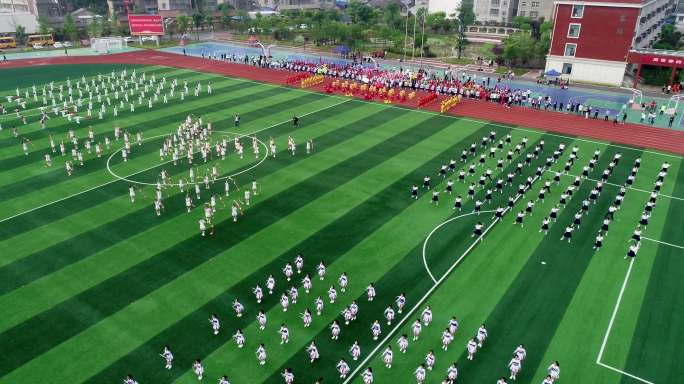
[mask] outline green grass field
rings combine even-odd
[[[233,383],[282,383],[281,371],[290,367],[297,383],[361,383],[361,372],[371,366],[377,383],[414,383],[414,371],[431,349],[437,360],[425,383],[441,383],[450,364],[458,361],[458,383],[491,383],[508,374],[507,364],[517,344],[524,343],[528,353],[516,383],[541,383],[552,360],[560,361],[560,383],[681,383],[684,334],[684,239],[684,170],[681,157],[515,127],[492,124],[172,68],[127,66],[149,77],[188,80],[190,95],[181,102],[177,94],[168,104],[136,105],[135,113],[124,107],[115,119],[109,108],[104,118],[74,122],[52,115],[44,131],[38,122],[42,85],[121,71],[122,66],[72,65],[0,70],[0,97],[8,112],[0,117],[0,309],[0,383],[118,383],[131,372],[139,383],[196,383],[191,361],[202,358],[206,382],[214,383],[225,373]],[[214,236],[201,237],[198,230],[201,207],[186,213],[183,192],[172,186],[164,188],[164,213],[157,217],[153,208],[154,185],[162,168],[176,180],[187,175],[188,166],[160,162],[159,151],[164,135],[172,134],[189,113],[212,123],[215,140],[253,133],[266,144],[271,136],[278,145],[277,157],[255,159],[247,144],[244,160],[233,152],[202,167],[220,163],[221,176],[231,175],[242,190],[257,180],[261,189],[236,223],[219,203]],[[452,210],[454,195],[466,195],[468,185],[491,167],[494,181],[510,172],[543,139],[544,152],[482,209],[489,212],[517,194],[517,188],[562,142],[567,148],[499,222],[491,212],[473,215],[473,200],[465,199],[462,212]],[[500,140],[510,133],[514,145],[527,136],[528,145],[500,170],[495,162],[506,154],[500,150],[463,183],[456,182],[453,196],[441,192],[439,206],[430,204],[430,193],[421,189],[418,200],[410,199],[409,188],[429,174],[434,189],[444,191],[446,180],[437,175],[440,166],[477,142],[477,153],[467,164],[489,151],[478,144],[492,130]],[[123,163],[116,140],[101,158],[85,152],[85,162],[68,178],[63,157],[53,153],[53,167],[44,166],[43,156],[50,151],[49,134],[59,143],[72,128],[82,143],[91,125],[98,143],[112,137],[115,125],[146,138]],[[320,260],[328,266],[325,282],[314,278],[312,291],[283,313],[279,303],[280,293],[302,279],[286,282],[282,269],[300,251],[305,257],[305,272],[313,275]],[[624,260],[631,238],[664,161],[671,164],[635,260]],[[618,151],[623,157],[568,244],[559,239],[602,173]],[[599,252],[591,250],[602,221],[638,157],[642,164]],[[601,153],[595,169],[575,190],[547,235],[539,231],[542,220],[597,150]],[[332,286],[343,271],[350,277],[347,290],[305,329],[299,315]],[[523,228],[513,220],[556,170],[562,170],[573,146],[579,147],[578,160],[525,219]],[[428,304],[435,318],[403,355],[396,342]],[[339,340],[331,341],[329,326],[354,299],[359,303],[359,318],[343,328]],[[4,96],[26,91],[35,83],[39,90],[38,100],[29,97],[24,126]],[[466,359],[465,344],[485,322],[490,335],[472,362]],[[403,313],[388,327],[382,313],[402,291],[408,299]],[[272,274],[276,277],[276,290],[258,305],[251,290]],[[461,325],[447,352],[441,349],[441,335],[453,315]],[[159,354],[167,343],[175,354],[174,368],[166,370]],[[345,357],[354,375],[342,381],[334,366]],[[392,369],[384,368],[381,353],[389,343],[395,351]],[[312,365],[304,348],[314,340],[322,357]],[[266,366],[259,366],[253,351],[264,342],[268,355]],[[292,335],[288,345],[279,345],[279,324],[286,323]],[[247,347],[239,350],[231,337],[237,328],[245,332]],[[208,320],[212,312],[221,318],[221,333],[214,337]],[[269,324],[262,332],[254,319],[259,308],[266,312]],[[383,325],[380,339],[373,342],[369,325],[376,319]],[[488,229],[480,242],[470,235],[478,220]],[[237,297],[246,307],[245,316],[237,318],[230,306]],[[353,362],[348,351],[355,339],[361,345],[361,359]],[[285,150],[289,135],[299,143],[295,156]],[[364,289],[374,282],[378,296],[369,303]],[[127,189],[134,182],[141,190],[132,204]],[[479,200],[495,182],[489,181],[475,193]],[[22,153],[21,139],[30,139],[29,155]],[[191,90],[198,81],[205,86],[197,98]],[[303,150],[307,139],[316,144],[311,155]],[[225,206],[243,194],[233,188]],[[292,127],[292,115],[301,116],[302,127]],[[216,182],[211,191],[223,194],[223,183]],[[210,198],[204,186],[198,207]],[[233,115],[241,114],[241,126],[233,127]],[[205,93],[210,80],[214,94]]]

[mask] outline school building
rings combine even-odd
[[[553,14],[554,27],[552,33],[550,50],[547,56],[546,71],[555,70],[562,73],[562,77],[574,81],[620,86],[623,82],[625,71],[630,63],[630,52],[638,52],[651,46],[657,39],[659,32],[667,17],[673,13],[677,4],[677,0],[608,0],[586,1],[563,0],[555,2]]]

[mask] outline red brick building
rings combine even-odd
[[[627,64],[629,50],[648,47],[657,40],[658,33],[666,17],[672,13],[676,5],[676,0],[609,0],[587,1],[563,0],[556,1],[553,15],[554,25],[550,50],[547,56],[546,71],[554,69],[572,80],[621,86]]]

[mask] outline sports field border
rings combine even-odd
[[[522,107],[503,108],[502,104],[470,100],[464,100],[448,114],[499,123],[528,127],[544,131],[574,136],[582,136],[598,140],[611,142],[634,147],[652,149],[684,156],[684,132],[672,129],[656,128],[638,124],[624,124],[616,125],[601,120],[587,119],[577,115],[556,113]],[[256,66],[218,61],[153,50],[142,50],[111,55],[39,58],[14,60],[0,64],[0,69],[33,66],[68,64],[132,64],[174,67],[287,86],[286,79],[293,72],[263,68]],[[404,107],[417,108],[416,100],[396,104]],[[324,92],[325,83],[310,88],[306,91]],[[434,102],[424,110],[436,112],[439,108],[439,103]]]

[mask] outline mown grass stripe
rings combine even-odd
[[[138,106],[138,112],[124,114],[120,117],[115,118],[109,114],[107,119],[90,121],[85,120],[80,126],[77,133],[82,140],[87,137],[87,128],[92,126],[95,133],[94,138],[96,142],[103,142],[106,135],[113,141],[113,123],[124,129],[130,128],[132,136],[139,130],[145,133],[160,126],[180,121],[197,107],[207,108],[207,113],[219,111],[238,106],[256,97],[262,98],[287,93],[284,89],[264,87],[253,84],[246,86],[240,83],[236,83],[224,88],[224,93],[219,89],[211,95],[204,94],[196,98],[189,96],[183,103],[174,98],[169,104],[154,107],[149,111],[146,105]],[[11,138],[13,147],[16,148],[15,155],[0,160],[0,168],[5,169],[13,169],[28,164],[41,164],[45,151],[50,151],[48,138],[48,134],[52,133],[57,146],[69,128],[75,128],[74,122],[58,127],[51,127],[35,132],[35,137],[28,137],[33,142],[41,138],[42,147],[37,150],[34,146],[28,156],[22,153],[19,139],[29,136],[21,134],[19,138]],[[71,149],[71,144],[65,141],[67,148]],[[54,160],[58,160],[62,157],[57,154]],[[256,89],[255,93],[249,92]],[[230,96],[227,100],[224,96]]]
[[[161,218],[152,214],[150,202],[146,202],[144,207],[120,218],[94,228],[78,236],[73,237],[51,247],[46,248],[0,267],[0,296],[23,286],[112,246],[119,242],[127,241],[134,235],[151,227],[160,226],[178,216],[186,214],[184,201],[185,195],[175,190],[164,199],[167,210]],[[321,144],[324,152],[330,146],[343,142],[364,131],[354,129],[349,125],[340,126],[335,130],[315,140]],[[274,159],[270,158],[265,161],[273,164],[265,164],[254,171],[253,176],[261,179],[287,165],[291,165],[306,158],[302,156],[292,158],[286,153]],[[385,110],[381,110],[368,117],[376,121],[381,121],[391,115]],[[327,113],[339,115],[348,107],[353,111],[360,107],[359,103]],[[222,194],[222,183],[218,183],[212,192]],[[175,174],[188,172],[183,168],[174,168]],[[238,168],[243,169],[251,167],[251,163]],[[244,184],[248,186],[249,182],[243,179]],[[194,197],[194,191],[189,194]]]
[[[83,124],[78,125],[60,116],[56,117],[52,111],[52,105],[45,106],[50,118],[46,123],[46,129],[41,129],[39,124],[40,112],[36,109],[32,111],[30,106],[27,106],[27,112],[23,113],[29,123],[25,125],[15,116],[13,120],[3,121],[6,125],[17,128],[19,135],[16,139],[12,134],[6,138],[0,139],[0,158],[4,159],[8,153],[8,149],[15,145],[18,147],[22,138],[29,138],[34,145],[41,144],[43,149],[47,148],[46,134],[52,133],[56,136],[65,133],[70,127],[77,133],[85,131],[88,126],[87,122],[96,123],[92,126],[100,125],[107,120],[111,120],[111,112],[114,105],[118,106],[120,101],[124,99],[123,94],[119,100],[115,100],[114,93],[108,90],[112,105],[106,109],[110,112],[104,120],[97,119],[97,113],[101,104],[106,104],[106,96],[102,95],[102,102],[98,102],[95,94],[92,101],[94,118],[89,120],[84,117],[90,100],[85,92],[82,106],[79,113],[83,118]],[[182,79],[212,79],[210,75],[187,72],[178,72]],[[139,109],[137,114],[140,115],[140,109],[147,108],[146,104],[137,105],[138,93],[134,91],[134,96],[129,95],[129,100],[135,102]],[[128,112],[129,105],[127,102],[125,108],[121,110],[120,119],[125,120],[133,115]],[[169,104],[155,103],[157,109],[169,108]],[[57,106],[61,108],[64,104],[56,98]],[[154,71],[159,75],[170,72],[166,71]],[[219,78],[220,83],[232,83],[236,81],[223,81]],[[170,100],[176,101],[180,99],[179,95]],[[73,100],[77,100],[77,92],[75,92]],[[34,107],[43,107],[42,102]],[[200,97],[204,97],[207,93],[203,93]],[[218,86],[217,91],[224,87]],[[63,100],[68,101],[68,96]]]
[[[533,215],[525,218],[524,228],[512,224],[516,213],[523,208],[529,199],[536,198],[537,192],[545,179],[539,179],[524,198],[519,199],[513,210],[489,231],[482,242],[478,244],[424,304],[433,308],[433,325],[424,328],[419,340],[410,343],[408,355],[397,355],[392,369],[388,370],[383,367],[381,356],[376,355],[369,364],[376,370],[378,378],[389,382],[402,380],[407,377],[411,377],[418,363],[430,349],[436,350],[437,362],[433,371],[428,375],[428,379],[439,379],[449,365],[458,360],[465,351],[465,344],[493,308],[506,293],[509,287],[532,253],[545,236],[538,232],[542,217],[547,216],[550,208],[557,203],[559,194],[571,183],[573,179],[562,179],[560,185],[553,184],[544,202],[536,201]],[[446,256],[450,264],[462,255],[462,250],[448,246],[435,252],[440,243],[447,243],[454,233],[458,233],[452,222],[442,228],[430,239],[429,246],[430,252]],[[456,316],[461,327],[447,352],[441,351],[441,334],[451,316]],[[408,321],[393,337],[392,344],[401,333],[411,334],[410,326],[412,321]],[[561,170],[570,153],[566,152],[564,156],[549,169],[554,170]],[[571,168],[571,172],[580,168],[586,163],[580,160]],[[568,149],[577,142],[564,142]],[[580,150],[579,156],[589,156],[588,152]],[[473,243],[471,237],[466,243]],[[573,198],[582,198],[576,194]],[[516,193],[510,189],[506,192]]]
[[[321,376],[325,381],[339,380],[334,367],[341,357],[348,357],[347,349],[355,339],[360,343],[364,357],[378,343],[372,340],[369,327],[373,320],[381,320],[384,332],[389,332],[389,327],[384,323],[382,314],[387,305],[393,303],[395,297],[403,291],[407,297],[407,306],[411,307],[434,284],[427,275],[422,262],[422,242],[430,229],[452,215],[457,215],[451,209],[453,199],[445,199],[441,202],[446,205],[440,208],[431,207],[428,203],[430,196],[426,195],[421,200],[421,214],[428,216],[430,220],[417,220],[411,231],[413,235],[405,233],[401,242],[401,256],[396,255],[379,263],[358,261],[367,264],[365,270],[374,270],[377,280],[365,281],[361,282],[356,290],[360,294],[355,298],[360,307],[358,319],[347,326],[343,326],[343,330],[338,341],[331,341],[327,327],[319,327],[320,333],[310,339],[315,339],[323,357],[317,362],[315,371],[310,369],[306,354],[300,353],[295,354],[277,369],[271,369],[272,374],[263,381],[271,384],[279,380],[279,372],[286,367],[292,367],[297,374],[297,379],[303,382],[312,382]],[[475,220],[487,221],[491,214],[470,219],[471,228],[463,233],[453,233],[460,241],[454,241],[458,248],[449,250],[449,254],[459,255],[472,243],[470,234]],[[363,287],[374,281],[379,297],[371,303],[367,302]],[[454,259],[445,257],[440,260],[433,260],[431,267],[440,270],[451,264]],[[366,245],[366,250],[387,244],[389,232],[372,245]],[[495,194],[493,204],[505,204],[508,195]],[[464,213],[471,210],[475,202],[467,200],[464,203]],[[543,137],[549,148],[553,148],[555,141],[553,137]],[[525,167],[523,177],[534,174],[534,167]],[[503,171],[504,175],[515,167],[515,162],[506,166]],[[528,144],[530,152],[540,137],[536,137]],[[484,191],[479,189],[475,198],[483,199]],[[334,317],[340,320],[339,311],[333,311]],[[465,191],[467,186],[457,185],[458,190]],[[357,363],[347,359],[353,370]],[[342,304],[350,303],[351,298],[347,297]],[[397,287],[397,281],[402,281],[401,288]],[[406,315],[397,315],[396,321]],[[492,183],[487,183],[487,187],[492,187]],[[524,158],[525,150],[519,159]],[[435,249],[441,249],[438,244]],[[443,157],[442,161],[449,159]],[[392,232],[388,226],[387,231]]]
[[[680,347],[684,341],[684,333],[677,331],[684,329],[684,284],[680,275],[674,272],[684,270],[684,251],[665,245],[658,245],[635,329],[631,339],[631,347],[623,369],[657,383],[675,383],[684,376],[684,366],[676,363],[684,356]],[[666,218],[659,238],[667,237],[680,240],[684,221],[684,203],[670,199]],[[680,195],[684,193],[684,166],[680,166],[677,174],[670,172],[665,181],[674,183],[674,195]],[[645,253],[643,249],[636,261],[654,253]],[[630,378],[623,376],[622,383],[633,382]],[[646,231],[649,236],[653,236],[650,224]],[[612,337],[620,337],[619,333]]]
[[[492,366],[501,367],[499,372],[505,375],[506,369],[505,364],[509,359],[513,349],[520,343],[524,343],[529,351],[543,351],[547,348],[584,273],[591,259],[593,240],[601,225],[601,221],[617,194],[617,190],[605,188],[597,202],[582,219],[583,226],[573,234],[572,243],[561,243],[560,239],[566,226],[572,222],[574,214],[580,209],[582,199],[587,196],[595,183],[585,181],[576,192],[580,198],[570,200],[561,213],[557,223],[552,226],[549,233],[539,245],[504,296],[485,322],[491,335],[498,335],[488,340],[486,349],[478,354],[478,359],[462,367],[460,377],[468,380],[483,381],[493,379]],[[621,182],[625,180],[634,160],[640,153],[630,152],[623,155],[620,164],[609,178],[610,182]],[[597,165],[597,169],[603,170],[618,150],[609,147]],[[529,367],[536,367],[541,364],[542,353],[529,353],[524,363]],[[554,265],[553,269],[545,269],[546,273],[540,273],[540,259]],[[555,305],[539,307],[540,303],[551,303]],[[524,328],[518,327],[519,324],[527,324]],[[534,332],[527,331],[534,328]]]
[[[260,110],[269,110],[276,113],[294,106],[306,104],[318,98],[318,95],[302,95],[290,99],[279,101],[287,93],[276,88],[272,88],[256,94],[243,96],[228,102],[217,102],[208,108],[205,113],[216,112],[230,106],[237,106],[254,97],[273,99],[274,103],[245,114],[258,114]],[[36,191],[51,186],[68,179],[63,168],[56,165],[52,170],[32,178],[16,181],[0,190],[0,200],[23,194],[27,191]],[[102,172],[102,164],[108,156],[98,158],[94,156],[84,162],[83,166],[76,165],[75,176],[82,177],[94,172]],[[157,140],[144,141],[140,147],[132,143],[132,156],[134,158],[158,153],[162,137]],[[187,114],[182,112],[170,116],[166,116],[156,121],[152,121],[144,124],[171,124],[184,120],[181,116]],[[111,167],[123,162],[121,157],[117,155],[110,163]],[[114,147],[121,145],[121,143],[115,143]]]
[[[235,225],[231,222],[222,222],[216,225],[216,236],[210,244],[197,235],[178,243],[166,250],[122,273],[38,316],[50,319],[51,338],[44,338],[42,342],[28,346],[17,338],[28,336],[27,332],[19,329],[34,329],[41,324],[48,325],[45,321],[35,318],[1,334],[0,339],[17,346],[17,351],[29,349],[26,354],[14,353],[12,360],[0,365],[0,374],[4,374],[37,356],[86,328],[189,271],[208,261],[228,247],[235,245],[255,232],[320,196],[334,189],[336,184],[333,180],[350,179],[372,167],[389,154],[399,152],[413,140],[430,134],[431,130],[413,126],[409,134],[392,134],[388,137],[383,137],[380,143],[321,172],[250,209],[249,214],[240,225],[240,232],[234,233],[227,228]],[[397,119],[405,114],[386,109],[365,121],[361,126],[365,127],[382,124],[387,127],[397,123]],[[88,302],[87,308],[98,309],[89,316],[73,317]],[[117,296],[105,301],[101,298],[109,292],[121,292]],[[195,253],[197,249],[202,249],[202,253],[193,259],[186,256]],[[130,281],[138,281],[137,285],[131,286]],[[280,216],[274,216],[273,212],[278,212]],[[176,209],[183,209],[181,203]],[[374,131],[367,131],[368,136]]]
[[[649,195],[636,191],[628,190],[623,206],[619,213],[601,250],[594,255],[575,293],[553,338],[542,359],[546,363],[558,359],[566,369],[566,377],[571,377],[578,382],[590,381],[611,384],[617,383],[621,380],[618,374],[596,364],[596,359],[603,342],[604,333],[623,282],[628,265],[623,259],[633,230]],[[644,242],[639,253],[640,261],[632,272],[627,290],[623,298],[619,313],[611,334],[617,337],[610,337],[601,361],[614,365],[621,365],[628,352],[630,343],[624,343],[626,339],[619,336],[633,333],[635,321],[643,298],[641,294],[645,288],[650,267],[651,255],[648,248],[648,243]],[[645,184],[651,184],[655,178],[663,158],[645,153],[643,157],[637,180]],[[654,212],[649,229],[661,230],[666,215],[668,200],[659,203]],[[537,369],[533,380],[542,380],[546,373],[547,364],[541,364]],[[673,184],[664,184],[663,193],[671,193]],[[672,173],[677,171],[677,165],[673,163]],[[585,322],[587,318],[595,319],[593,322]],[[597,297],[596,292],[602,292]],[[582,343],[575,342],[582,339]]]
[[[7,316],[0,318],[0,332],[16,325],[63,301],[67,300],[74,296],[143,262],[149,258],[172,247],[175,243],[148,242],[147,237],[162,238],[174,238],[177,242],[195,236],[196,232],[187,230],[196,226],[197,212],[193,215],[172,220],[169,224],[152,228],[135,236],[128,241],[118,243],[103,252],[97,253],[85,259],[11,293],[0,297],[0,302],[15,309]],[[334,143],[342,145],[349,141],[346,130],[342,129],[336,137],[323,134],[321,143],[325,145],[317,154],[325,156],[327,150],[337,150]],[[291,186],[304,179],[304,176],[296,179],[279,180],[276,184],[271,184],[264,197],[282,192]],[[315,129],[323,132],[332,130],[338,127],[327,127],[326,120],[322,119]],[[356,104],[362,106],[358,111],[360,116],[367,116],[364,112],[378,111],[377,106],[370,108],[361,104]],[[264,169],[262,173],[255,174],[260,180],[268,182],[268,170]],[[287,172],[298,164],[286,160],[287,166],[282,169]],[[341,161],[342,155],[335,155],[335,161]],[[354,123],[355,117],[345,121]],[[259,205],[262,201],[256,200],[254,205]],[[299,130],[307,133],[306,127]],[[59,285],[59,290],[52,289]],[[219,211],[220,220],[223,213]],[[367,133],[368,128],[362,132]],[[32,300],[26,300],[27,296]]]
[[[74,211],[79,211],[108,200],[114,196],[120,196],[124,187],[121,186],[122,182],[113,179],[107,174],[100,174],[99,177],[92,176],[86,180],[73,180],[69,182],[62,183],[46,192],[28,194],[13,200],[13,204],[6,204],[0,203],[0,208],[6,209],[8,217],[13,213],[18,213],[31,208],[53,198],[57,198],[65,193],[73,193],[74,189],[83,190],[102,185],[75,198],[70,198],[0,223],[0,241],[27,230],[35,228],[36,222],[34,218],[40,216],[40,224],[43,226],[67,216]],[[265,108],[260,108],[258,114],[253,111],[246,112],[251,119],[246,122],[240,128],[248,131],[261,122],[279,117],[291,109],[286,109],[280,112]],[[279,132],[286,132],[290,129],[290,125],[284,124],[278,124],[270,129],[259,132],[259,135],[270,135],[277,136]],[[138,172],[134,177],[143,179],[156,180],[158,166],[146,172]],[[315,106],[315,103],[301,104],[294,104],[294,108],[298,109]],[[232,120],[232,116],[217,120],[217,125],[226,124]],[[89,197],[93,195],[100,195],[103,200],[94,200]],[[137,160],[143,160],[144,156],[138,156]],[[149,154],[150,159],[154,159],[154,154]],[[180,172],[174,169],[173,174]],[[325,98],[319,101],[327,101]],[[284,144],[280,143],[281,149]],[[159,161],[155,159],[150,161]]]
[[[313,273],[313,255],[319,256],[329,265],[342,255],[351,247],[362,240],[387,220],[398,214],[411,203],[408,199],[396,199],[397,193],[406,191],[406,186],[426,169],[435,167],[436,156],[422,163],[419,168],[400,178],[383,190],[375,193],[362,203],[294,246],[284,251],[276,258],[244,278],[239,282],[152,339],[99,374],[89,379],[89,382],[98,382],[108,377],[116,377],[123,367],[140,363],[140,357],[158,348],[160,340],[172,340],[176,348],[206,356],[224,343],[224,339],[208,338],[197,344],[196,335],[187,333],[187,329],[195,328],[198,319],[204,319],[207,312],[221,307],[221,303],[229,302],[237,296],[246,300],[255,284],[269,274],[279,276],[282,267],[286,261],[290,261],[297,250],[305,250],[305,256],[308,260],[309,266],[307,272]],[[425,130],[433,134],[453,126],[453,121],[434,117],[420,124],[425,126]],[[149,372],[148,379],[157,382],[162,380],[167,381],[182,374],[184,369],[175,369],[170,378],[168,373],[162,373],[155,369],[140,367],[140,371]],[[250,316],[244,318],[230,321],[230,327],[246,327],[254,318]],[[267,310],[276,304],[277,300],[273,295],[262,302],[261,307]],[[365,226],[355,225],[362,217],[374,219]],[[486,131],[482,128],[472,135],[479,135]],[[181,355],[187,359],[192,358],[187,352]],[[196,351],[198,344],[202,345],[201,351]],[[342,232],[343,240],[339,239]]]
[[[87,209],[70,212],[70,215],[53,223],[53,230],[49,234],[39,228],[20,232],[15,236],[5,240],[2,245],[14,250],[13,254],[0,259],[0,267],[4,266],[29,255],[64,241],[93,229],[93,223],[105,224],[140,209],[140,204],[131,204],[127,196],[120,193],[112,199]],[[377,110],[377,108],[357,103],[346,103],[315,113],[316,125],[301,126],[297,131],[297,136],[309,138],[322,145],[322,151],[339,142],[334,131],[340,126],[335,120],[343,121],[348,125],[363,119],[366,114]],[[273,127],[261,133],[274,137],[275,142],[284,142],[285,136],[292,131],[288,122]],[[242,165],[238,167],[234,163],[238,159],[229,155],[221,172],[225,174],[236,173],[238,168],[243,169]],[[165,189],[165,195],[173,195],[180,192],[177,187]],[[241,164],[247,162],[249,166],[255,164],[257,160],[248,157]],[[293,161],[297,161],[302,157],[295,157]],[[250,174],[245,176],[247,178],[251,178]],[[235,179],[242,179],[236,176]],[[141,200],[147,205],[145,200]]]
[[[43,191],[49,186],[48,193],[42,193],[35,188],[21,191],[26,194],[20,197],[22,202],[27,202],[37,198],[38,203],[43,203],[52,193],[62,197],[65,191],[73,193],[74,189],[79,190],[87,189],[87,186],[94,186],[110,180],[114,177],[106,173],[95,174],[99,177],[83,179],[84,174],[92,174],[102,169],[95,165],[94,161],[101,162],[107,161],[103,159],[93,159],[84,166],[76,169],[75,172],[76,177],[72,179],[68,178],[61,172],[57,170],[54,177],[58,178],[61,182],[53,184],[40,184]],[[326,101],[315,95],[307,95],[305,94],[297,98],[286,100],[273,104],[269,107],[265,106],[244,114],[246,116],[274,116],[280,112],[287,111],[307,105],[310,106],[313,101]],[[137,154],[138,159],[147,156],[154,159],[154,142],[143,143],[142,149],[143,154]],[[3,202],[4,205],[18,210],[24,208],[16,203],[18,196],[14,194],[14,199],[9,199]],[[161,167],[161,163],[159,166],[148,171],[153,172]],[[38,183],[30,180],[26,183]],[[232,117],[222,120],[225,121],[232,119]],[[155,175],[151,180],[157,180]],[[113,160],[116,167],[116,162]]]
[[[74,81],[84,75],[90,82],[90,78],[95,77],[99,74],[110,74],[112,70],[119,72],[125,69],[130,73],[134,69],[138,72],[143,71],[147,68],[160,68],[156,66],[147,66],[135,64],[52,64],[48,66],[42,66],[39,71],[34,67],[26,67],[4,68],[0,69],[0,73],[3,77],[2,87],[0,93],[15,95],[15,90],[18,86],[22,90],[32,87],[29,85],[36,84],[36,86],[54,81],[56,86],[60,84],[66,84],[66,79],[71,77]]]
[[[414,122],[424,120],[425,116],[412,116],[403,120],[404,126],[393,120],[384,122],[359,141],[344,148],[344,153],[352,158],[339,159],[340,154],[328,153],[326,157],[318,157],[322,164],[313,160],[302,163],[300,172],[315,169],[325,169],[293,189],[288,195],[308,200],[311,195],[324,188],[333,188],[334,193],[328,193],[290,215],[282,218],[269,228],[280,231],[285,227],[292,228],[292,221],[303,222],[303,218],[313,217],[314,212],[324,214],[330,220],[351,208],[339,207],[333,210],[320,210],[321,206],[331,207],[330,203],[353,193],[355,200],[366,189],[376,189],[382,186],[369,182],[382,180],[381,175],[394,168],[390,165],[383,165],[387,155],[405,150],[418,137],[424,136],[425,127],[416,127]],[[168,322],[173,322],[184,313],[190,312],[224,290],[225,285],[236,281],[236,275],[243,276],[247,270],[253,270],[269,260],[266,256],[246,258],[236,265],[233,257],[244,252],[243,247],[260,243],[263,252],[271,252],[272,243],[264,240],[264,236],[270,236],[271,230],[263,230],[250,237],[250,241],[241,241],[226,252],[222,244],[217,255],[211,261],[200,265],[119,312],[40,356],[2,379],[11,381],[16,374],[22,377],[33,370],[29,367],[34,364],[42,364],[46,359],[61,358],[66,355],[57,351],[64,348],[82,348],[81,338],[87,339],[107,329],[120,321],[129,322],[126,318],[139,316],[150,309],[145,303],[151,301],[156,302],[169,300],[157,296],[171,295],[175,304],[183,301],[184,305],[173,305],[168,315],[153,322],[148,322],[135,329],[135,342],[127,337],[118,337],[117,343],[129,344],[114,348],[120,353],[135,347],[140,341],[152,336],[168,326]],[[112,349],[109,345],[106,351],[97,352],[89,348],[90,370],[62,371],[63,377],[74,375],[83,378],[106,366],[101,366],[107,361],[111,362],[117,355],[112,353]],[[320,218],[309,223],[314,227],[310,229],[301,228],[289,232],[283,241],[293,241],[314,232],[326,223]],[[340,187],[321,185],[326,180],[340,178],[340,173],[354,175],[353,181]],[[243,226],[260,225],[258,211],[253,213],[242,222]],[[221,238],[237,234],[224,232],[230,223],[221,223],[216,229]],[[169,254],[174,254],[185,246],[195,247],[194,242],[186,242]],[[284,199],[273,203],[279,207],[292,204]],[[259,207],[268,210],[267,216],[272,219],[274,210],[264,205]],[[219,248],[219,245],[210,245],[205,256],[212,256],[212,248]],[[191,292],[186,290],[188,282],[196,287]],[[278,176],[289,179],[298,172]],[[359,176],[360,172],[365,169],[372,170]],[[146,338],[139,333],[153,333]],[[409,129],[412,134],[400,134]],[[219,274],[222,279],[218,279],[213,274]],[[367,188],[359,188],[361,182]],[[125,280],[129,287],[131,281]],[[292,191],[301,192],[293,195]],[[163,263],[170,263],[167,258]]]
[[[42,102],[42,89],[45,85],[46,93],[46,100],[50,101],[49,90],[50,90],[49,83],[35,83],[36,89],[37,100],[34,100],[32,91],[30,86],[19,88],[22,100],[26,102],[26,107],[23,111],[25,116],[39,116],[38,109],[44,106]],[[164,75],[176,73],[181,74],[190,72],[186,70],[160,66],[146,66],[144,71],[138,71],[139,75],[143,73],[150,76],[153,74],[161,78]],[[62,81],[55,81],[54,84],[53,96],[56,102],[59,100],[59,86],[62,85],[64,92],[64,99],[68,101],[68,96],[67,80]],[[10,95],[16,98],[16,88],[9,90],[0,90],[0,95]],[[72,82],[72,95],[76,100],[78,97],[78,90],[75,79]],[[4,117],[9,118],[2,121],[10,121],[17,123],[21,121],[13,114],[9,113]],[[83,100],[88,100],[89,93],[82,84],[81,90],[83,94]],[[98,85],[101,83],[97,81],[97,76],[87,76],[86,80],[90,86],[92,80],[95,80]],[[29,98],[25,99],[25,91],[29,90]],[[10,105],[15,108],[17,105],[14,101]],[[78,79],[80,83],[81,78],[79,75]],[[51,106],[50,102],[47,106]],[[64,77],[59,78],[64,80]]]

